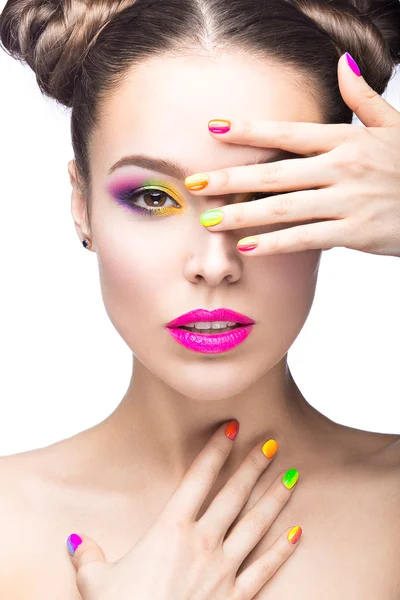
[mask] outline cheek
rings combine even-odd
[[[113,325],[130,348],[134,349],[138,347],[145,350],[148,331],[156,320],[162,321],[162,300],[163,290],[167,290],[172,277],[171,268],[165,253],[165,241],[152,235],[146,238],[143,232],[137,234],[137,230],[130,233],[129,237],[121,235],[116,240],[113,234],[109,237],[102,236],[100,240],[96,237],[98,263],[102,296],[106,311]]]
[[[282,344],[282,349],[288,348],[297,336],[304,324],[310,311],[314,298],[321,253],[320,249],[302,252],[271,255],[260,259],[257,273],[252,273],[252,280],[254,284],[252,296],[256,304],[255,308],[263,321],[270,339]]]

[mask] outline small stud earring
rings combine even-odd
[[[90,250],[92,246],[92,241],[90,239],[86,239],[82,241],[82,243],[85,248]]]

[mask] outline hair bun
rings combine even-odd
[[[50,0],[44,2],[37,0],[9,0],[0,16],[0,41],[6,52],[14,58],[28,64],[35,73],[38,84],[43,93],[55,99],[66,106],[71,107],[73,102],[75,82],[87,53],[96,40],[98,35],[111,20],[114,15],[133,3],[136,0],[122,0],[112,1],[96,0],[90,3],[79,0],[68,1]]]
[[[383,93],[393,73],[393,69],[400,61],[400,0],[292,0],[296,8],[315,22],[319,28],[329,35],[336,47],[339,56],[348,51],[354,58],[360,67],[362,74],[371,87],[379,94]]]

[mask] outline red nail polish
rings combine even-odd
[[[228,423],[225,429],[225,433],[227,437],[233,440],[235,439],[238,433],[239,429],[239,422],[236,420],[232,420],[232,421]]]

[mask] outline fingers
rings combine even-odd
[[[217,223],[213,221],[208,225],[206,218],[202,216],[202,224],[212,231],[218,231],[238,229],[245,227],[252,227],[269,225],[273,227],[278,223],[298,224],[303,221],[318,219],[333,219],[346,217],[348,213],[344,205],[345,199],[341,198],[341,202],[337,202],[337,195],[332,189],[326,188],[325,189],[298,191],[270,197],[266,193],[266,197],[250,201],[227,205],[218,209],[222,214],[222,219]]]
[[[236,580],[233,597],[237,600],[251,600],[274,574],[283,563],[291,556],[298,546],[298,542],[302,534],[302,529],[299,525],[285,530],[268,550],[263,555],[244,570]]]
[[[274,440],[269,440],[263,444],[258,444],[250,452],[233,475],[214,499],[205,513],[197,522],[197,526],[203,530],[209,539],[222,542],[228,529],[238,515],[248,499],[254,487],[260,476],[266,469],[272,461],[278,448],[278,443]]]
[[[185,185],[190,192],[209,195],[222,195],[255,191],[260,192],[264,191],[281,192],[324,187],[335,182],[337,177],[337,169],[331,160],[329,154],[324,154],[308,158],[295,158],[267,163],[230,167],[205,173],[197,173],[185,179]]]
[[[195,459],[186,474],[184,478],[177,488],[164,509],[162,515],[167,521],[171,520],[195,520],[199,511],[208,495],[231,451],[233,446],[233,442],[227,434],[236,433],[240,424],[235,420],[227,424],[227,422],[217,430],[200,453]]]
[[[68,537],[66,542],[68,550],[71,555],[71,560],[77,572],[83,565],[94,562],[106,563],[106,559],[102,549],[91,537],[84,535],[80,536],[74,533]]]
[[[286,471],[282,471],[278,477],[248,513],[236,524],[223,544],[223,549],[229,563],[235,563],[239,566],[266,533],[278,515],[282,510],[289,500],[292,494],[299,475],[297,469],[290,469]]]
[[[311,122],[270,121],[251,119],[240,119],[236,118],[225,122],[217,120],[209,122],[209,132],[216,140],[243,145],[250,145],[258,147],[277,148],[296,153],[304,154],[318,152],[328,152],[344,141],[354,129],[355,125],[343,124],[323,124]],[[230,127],[222,127],[226,124]]]
[[[102,549],[93,539],[86,535],[78,535],[74,533],[68,537],[66,542],[68,550],[71,555],[71,560],[77,572],[76,581],[77,587],[81,595],[89,600],[91,598],[98,597],[97,590],[101,589],[103,579],[111,566],[106,560],[105,554]]]

